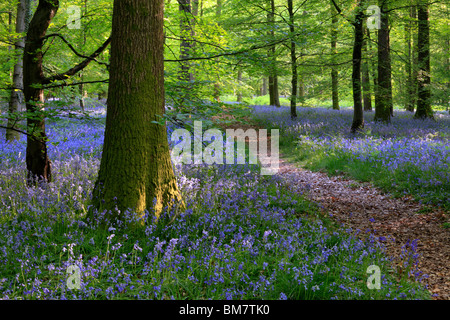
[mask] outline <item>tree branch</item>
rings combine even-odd
[[[66,43],[69,48],[78,56],[87,59],[89,59],[98,63],[101,64],[105,65],[109,67],[109,64],[102,62],[99,61],[94,58],[78,53],[75,49],[63,36],[58,33],[55,33],[47,35],[41,39],[44,40],[45,40],[51,37],[59,37],[62,41]]]
[[[97,50],[83,61],[67,71],[53,76],[47,77],[42,80],[41,84],[48,84],[54,81],[61,80],[65,80],[71,76],[75,75],[75,74],[83,69],[92,61],[99,55],[104,51],[111,41],[111,37],[109,37]]]
[[[106,80],[87,81],[72,83],[69,84],[65,83],[55,85],[45,86],[41,87],[44,89],[56,88],[61,87],[71,86],[75,86],[83,84],[101,83],[108,83],[109,79],[104,79]]]

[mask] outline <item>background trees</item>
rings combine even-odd
[[[191,97],[182,101],[185,105],[197,97],[202,99],[239,100],[246,102],[267,102],[263,99],[255,100],[264,91],[264,86],[279,90],[279,95],[272,93],[272,104],[278,105],[277,96],[281,104],[290,105],[294,71],[291,50],[294,43],[297,78],[296,105],[317,105],[333,107],[353,105],[351,77],[353,38],[353,29],[349,21],[339,16],[330,2],[328,6],[319,1],[292,1],[292,13],[289,9],[289,1],[283,0],[218,1],[214,0],[183,1],[165,0],[165,32],[166,88],[168,103],[173,104],[180,94],[180,68],[189,68],[189,76]],[[363,97],[367,87],[367,77],[372,85],[380,82],[381,89],[389,80],[384,81],[384,75],[391,75],[391,94],[386,94],[387,108],[403,105],[411,111],[415,111],[418,98],[418,44],[419,18],[417,14],[419,1],[413,0],[368,0],[363,2],[364,22],[368,17],[366,10],[369,5],[378,5],[383,10],[382,19],[389,17],[389,51],[391,70],[387,72],[387,60],[382,57],[379,65],[376,53],[379,48],[386,57],[387,52],[381,42],[386,41],[385,22],[382,30],[365,30],[361,69],[362,73]],[[111,26],[112,0],[78,0],[70,2],[61,1],[59,13],[54,19],[51,31],[57,31],[82,55],[92,53],[101,43],[101,38],[106,39]],[[448,4],[441,0],[428,5],[426,1],[420,1],[421,7],[428,6],[429,18],[430,84],[425,86],[430,94],[430,106],[438,107],[448,105],[449,69],[441,66],[448,64]],[[2,63],[0,78],[4,80],[0,95],[5,102],[11,98],[12,72],[16,60],[12,50],[15,40],[21,39],[16,32],[17,8],[18,1],[11,0],[0,4],[1,20],[0,59]],[[68,68],[80,61],[81,57],[75,54],[61,38],[55,37],[45,42],[43,47],[46,59],[44,74],[49,75]],[[95,64],[82,73],[87,98],[106,97],[107,84],[99,81],[106,80],[105,65]],[[69,86],[68,88],[49,88],[43,93],[48,97],[57,94],[79,105],[80,91]],[[69,9],[70,5],[79,6],[81,29],[69,29],[68,19],[75,14]],[[350,18],[356,2],[352,0],[336,0],[346,17]],[[81,76],[64,80],[67,85],[81,80]],[[109,52],[105,50],[100,56],[100,61],[107,61]],[[377,113],[376,118],[387,120],[387,115]],[[32,0],[31,11],[35,11],[37,2]],[[368,92],[365,105],[369,108]]]

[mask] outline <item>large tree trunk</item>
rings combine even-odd
[[[351,130],[354,134],[358,130],[364,128],[364,118],[361,93],[361,60],[362,56],[363,34],[363,22],[364,14],[361,7],[361,1],[359,1],[357,11],[355,18],[354,27],[354,42],[353,53],[352,82],[354,109],[353,124],[352,122]]]
[[[430,70],[430,55],[429,32],[428,9],[428,5],[426,0],[420,0],[417,8],[418,18],[418,65],[419,69],[418,82],[418,92],[417,109],[415,115],[416,118],[433,118],[433,114],[431,106]]]
[[[390,122],[391,115],[393,115],[393,105],[392,96],[391,75],[390,48],[389,32],[388,9],[386,0],[379,0],[379,4],[381,13],[381,27],[378,33],[378,85],[375,100],[375,115],[374,120],[377,121]]]
[[[24,110],[25,108],[23,90],[23,49],[25,45],[25,39],[21,37],[15,43],[15,54],[17,61],[14,67],[13,74],[13,85],[9,102],[9,113],[16,114]],[[30,17],[30,0],[20,0],[17,6],[16,23],[16,27],[15,29],[16,33],[25,33]],[[16,126],[18,120],[9,117],[7,127],[12,129],[6,129],[6,140],[11,142],[20,138],[20,135],[18,131],[13,130]]]
[[[95,184],[93,195],[93,204],[100,210],[114,210],[116,206],[122,212],[129,208],[143,214],[145,209],[154,209],[158,218],[164,207],[170,204],[172,200],[181,200],[172,166],[167,138],[166,127],[151,122],[164,114],[163,13],[163,0],[115,0],[113,10],[109,90],[108,91],[108,108],[102,158],[98,178]]]
[[[298,76],[297,69],[296,46],[294,36],[295,32],[294,21],[293,0],[288,0],[289,21],[290,25],[291,43],[290,51],[291,55],[291,68],[292,72],[291,87],[291,92],[290,109],[291,119],[293,120],[297,118],[297,113],[296,109],[297,101],[297,88]]]
[[[337,31],[338,15],[332,3],[331,4],[332,25],[331,28],[331,44],[332,64],[331,71],[332,93],[332,108],[336,110],[340,110],[339,104],[338,81],[338,72],[336,64],[335,66],[336,60],[335,58],[337,53]]]
[[[45,118],[42,114],[43,109],[44,97],[43,89],[34,86],[43,82],[44,78],[42,63],[43,58],[42,45],[42,39],[45,35],[48,28],[59,7],[59,1],[55,0],[41,0],[31,21],[28,29],[23,59],[24,91],[27,112],[36,114],[33,118],[27,117],[27,131],[28,129],[26,156],[27,170],[28,171],[27,180],[28,185],[33,185],[38,181],[51,181],[51,168],[50,161],[47,154],[45,126]]]

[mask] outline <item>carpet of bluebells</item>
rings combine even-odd
[[[280,134],[290,149],[297,148],[297,154],[317,159],[310,162],[311,166],[338,169],[369,180],[374,180],[390,191],[395,191],[401,195],[412,195],[418,200],[426,204],[438,205],[450,210],[450,115],[446,112],[435,112],[435,120],[418,120],[413,118],[413,113],[397,110],[390,125],[373,121],[374,112],[365,112],[365,128],[356,135],[350,133],[353,114],[353,109],[336,110],[321,108],[298,108],[298,120],[290,120],[289,108],[278,108],[266,106],[259,106],[254,109],[255,116],[265,127],[280,128]]]
[[[360,239],[317,215],[316,208],[277,176],[262,176],[257,165],[184,165],[175,167],[178,181],[187,208],[172,223],[154,222],[152,212],[147,213],[145,226],[140,229],[127,228],[134,218],[132,211],[121,212],[122,220],[113,222],[105,228],[100,225],[109,212],[101,213],[92,221],[85,218],[100,162],[104,129],[104,119],[85,121],[66,119],[49,121],[47,127],[54,182],[45,186],[26,188],[25,139],[11,144],[0,141],[0,299],[429,299],[429,293],[418,283],[423,275],[416,267],[416,245],[414,241],[403,247],[402,259],[409,273],[400,278],[391,267],[390,258],[385,255],[381,244],[371,235]],[[369,277],[367,269],[372,264],[381,268],[381,289],[369,289],[366,282]],[[70,265],[77,265],[81,273],[79,290],[68,285]],[[318,144],[328,140],[305,136],[310,132],[321,130],[322,123],[310,113],[313,122],[301,133],[305,139],[317,139]],[[327,131],[332,135],[341,129],[337,123]],[[363,157],[364,144],[352,145]],[[298,130],[307,123],[299,122],[297,126],[286,130]],[[165,215],[169,221],[174,212],[166,211]],[[434,143],[444,143],[433,136]],[[174,127],[168,127],[169,138]],[[379,150],[389,147],[379,144]],[[394,144],[393,139],[384,141]]]

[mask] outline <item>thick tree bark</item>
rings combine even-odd
[[[390,51],[389,28],[387,1],[385,0],[379,0],[379,4],[381,13],[381,27],[378,33],[378,85],[375,100],[375,115],[374,120],[389,123],[393,114],[392,88],[391,83],[391,72]]]
[[[298,81],[297,64],[296,50],[296,46],[294,38],[295,30],[294,23],[294,19],[293,0],[288,0],[289,23],[291,38],[291,45],[290,49],[291,57],[291,68],[292,72],[291,87],[291,92],[290,109],[291,119],[293,120],[297,118],[297,112],[296,108],[297,102],[297,85]]]
[[[361,91],[361,60],[362,56],[363,34],[363,22],[364,14],[362,10],[362,1],[358,1],[358,6],[354,24],[354,41],[353,54],[352,83],[353,95],[354,109],[353,122],[350,130],[354,133],[360,129],[364,128],[364,120]]]
[[[430,69],[430,53],[429,32],[428,9],[428,5],[427,0],[420,0],[417,8],[418,20],[418,65],[419,69],[418,80],[418,92],[417,109],[415,115],[416,118],[433,118],[433,114],[431,106]]]
[[[337,51],[337,30],[338,16],[336,11],[332,3],[330,3],[331,5],[332,24],[331,29],[331,45],[332,63],[335,64],[337,60],[335,59]],[[331,68],[332,95],[332,108],[336,110],[340,109],[339,105],[338,76],[338,72],[337,68],[334,64]]]
[[[93,198],[94,206],[100,210],[114,210],[116,206],[122,212],[129,208],[143,214],[146,209],[155,211],[156,216],[159,217],[164,207],[170,204],[172,200],[181,200],[172,166],[167,138],[166,127],[151,122],[164,114],[163,7],[163,0],[115,0],[113,9],[110,77],[108,95],[108,108],[102,157],[98,177],[94,187]]]
[[[9,102],[9,113],[14,114],[22,111],[25,109],[23,89],[23,49],[25,45],[25,38],[19,38],[15,43],[15,54],[17,61],[14,67],[13,74],[13,85]],[[15,29],[16,33],[23,33],[26,31],[30,16],[30,0],[20,0],[17,5],[16,22],[16,27]],[[12,129],[6,129],[6,140],[11,142],[20,139],[20,133]],[[10,128],[16,128],[18,120],[9,117],[7,127]]]

